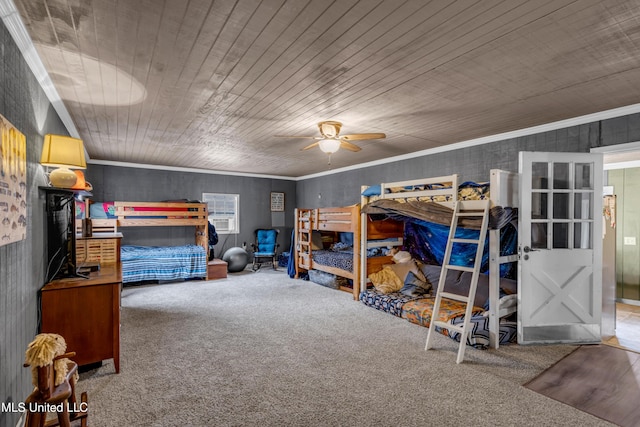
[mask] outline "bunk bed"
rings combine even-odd
[[[487,275],[480,275],[472,316],[473,330],[466,342],[475,347],[483,348],[490,347],[497,348],[501,342],[505,343],[515,340],[517,322],[504,320],[516,311],[517,281],[502,277],[517,260],[514,237],[516,228],[513,224],[517,215],[518,198],[516,173],[496,169],[491,171],[490,181],[484,184],[470,183],[460,184],[458,174],[417,180],[387,183],[371,187],[363,187],[361,204],[362,224],[372,215],[384,215],[405,221],[406,227],[414,221],[438,225],[448,229],[452,218],[452,207],[455,200],[475,200],[489,199],[491,204],[490,230],[485,252]],[[362,264],[360,276],[360,300],[365,304],[424,326],[429,326],[435,290],[424,289],[422,293],[382,292],[375,288],[368,288],[369,277],[377,271],[369,271],[367,264]],[[452,301],[439,311],[439,320],[455,324],[460,323],[465,305]],[[423,264],[419,258],[417,263],[428,284],[437,288],[441,268],[436,265]],[[463,295],[468,288],[468,274],[459,274],[446,282],[445,290]],[[505,234],[500,231],[508,227],[515,232],[508,239],[511,244],[509,251],[505,251],[500,242]],[[370,246],[369,237],[365,229],[361,234],[361,250],[365,251]],[[464,220],[460,225],[469,231],[479,230],[479,223]],[[459,334],[441,328],[442,333],[458,340]],[[413,250],[421,246],[430,246],[429,242],[420,242]],[[408,241],[411,233],[404,235]],[[411,242],[406,241],[405,246],[411,246]],[[433,228],[428,234],[436,233]]]
[[[360,280],[359,272],[360,254],[358,247],[360,240],[360,207],[356,205],[342,207],[309,209],[295,209],[294,252],[295,277],[298,278],[304,272],[320,271],[351,280],[353,287],[349,287],[345,285],[338,286],[339,289],[353,293],[355,299],[357,299],[357,284]],[[333,250],[324,248],[325,244],[322,241],[322,236],[331,237],[332,242],[339,243],[344,234],[351,236],[347,239],[342,238],[344,245]],[[345,243],[345,240],[351,240],[352,244]],[[331,245],[327,241],[327,246]]]
[[[121,249],[122,277],[125,283],[155,280],[162,281],[197,278],[208,279],[207,259],[208,255],[208,224],[207,203],[183,202],[116,202],[89,202],[77,205],[81,211],[77,213],[77,218],[90,218],[93,232],[115,232],[124,227],[152,227],[191,226],[195,227],[195,244],[164,247],[123,245]],[[77,221],[77,230],[81,229],[80,221]]]
[[[295,278],[299,277],[306,272],[311,274],[316,271],[328,273],[337,277],[351,280],[351,286],[338,283],[338,289],[353,293],[354,300],[358,300],[361,263],[368,264],[370,270],[375,269],[388,262],[391,258],[385,255],[388,247],[398,246],[402,244],[402,223],[394,220],[370,221],[364,225],[372,242],[368,252],[360,252],[360,239],[361,229],[359,204],[350,206],[295,210],[294,253]],[[362,253],[367,254],[363,259]]]

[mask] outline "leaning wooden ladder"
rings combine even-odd
[[[445,251],[439,282],[428,332],[425,350],[431,349],[436,326],[450,330],[460,332],[460,343],[456,361],[459,365],[463,361],[472,313],[473,307],[482,260],[485,239],[487,234],[490,200],[482,200],[478,201],[455,201],[451,226]],[[473,272],[468,296],[451,293],[444,290],[447,274],[449,270]],[[439,319],[439,315],[442,298],[463,302],[466,306],[464,320],[462,324],[453,325]],[[452,249],[455,243],[477,244],[476,254],[473,267],[460,266],[450,264]],[[463,217],[472,217],[481,218],[481,227],[478,239],[455,238],[459,220]]]

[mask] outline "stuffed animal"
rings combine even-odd
[[[37,368],[46,366],[54,362],[54,368],[55,376],[54,383],[56,387],[63,382],[67,376],[69,359],[65,358],[54,360],[56,356],[63,355],[66,351],[67,345],[63,337],[57,334],[49,333],[41,333],[35,337],[33,341],[29,344],[25,354],[25,363],[31,366],[33,386],[38,387],[38,379]]]

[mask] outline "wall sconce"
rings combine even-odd
[[[44,166],[57,168],[52,171],[49,175],[50,182],[53,187],[64,188],[70,188],[75,185],[77,178],[76,174],[69,169],[86,169],[86,163],[83,142],[82,140],[66,136],[46,134],[44,138],[44,144],[40,163]]]

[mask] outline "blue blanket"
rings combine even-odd
[[[207,255],[203,247],[198,245],[191,245],[164,247],[128,246],[121,247],[122,275],[123,283],[151,280],[169,281],[173,280],[195,278],[205,278],[207,273]]]

